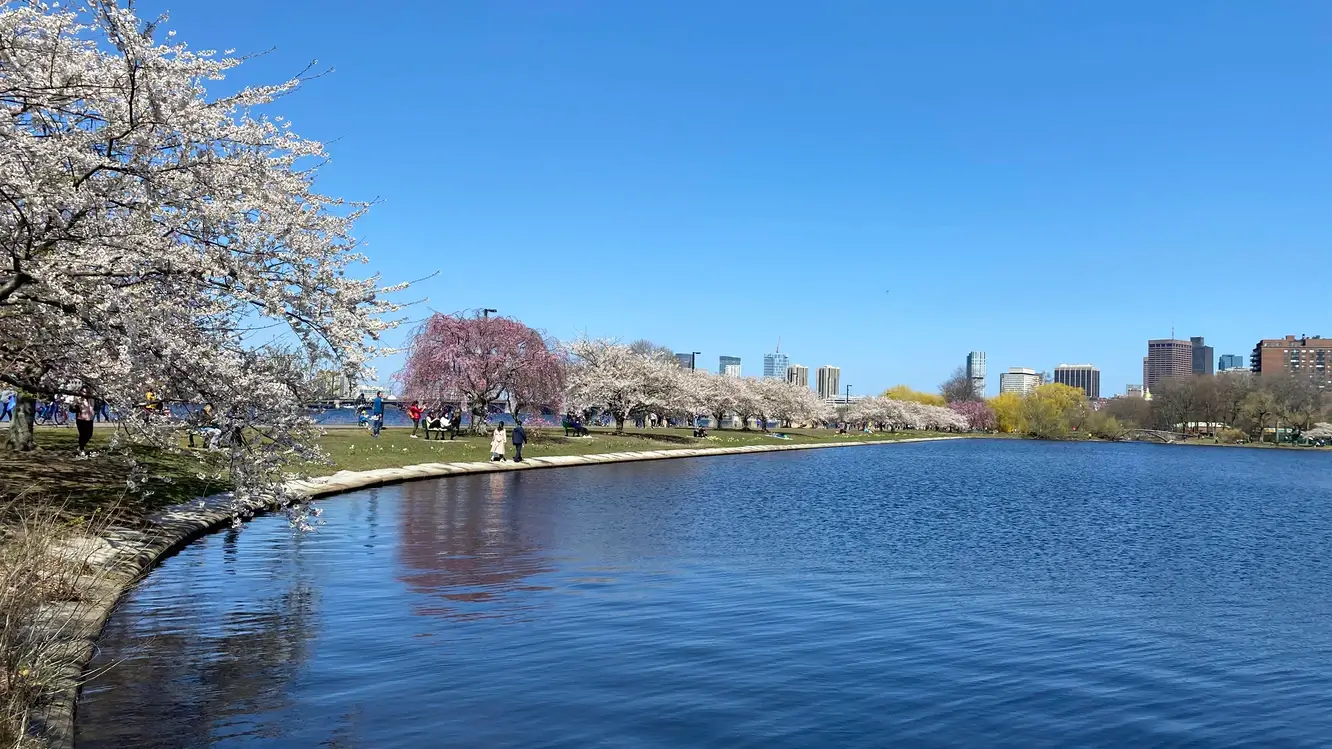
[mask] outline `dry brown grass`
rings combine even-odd
[[[35,714],[69,689],[68,674],[77,672],[80,657],[77,639],[91,635],[89,621],[93,603],[82,597],[105,567],[97,562],[109,551],[98,537],[101,523],[96,519],[71,519],[67,507],[11,499],[0,511],[7,521],[0,525],[0,747],[19,749],[42,745],[34,726]]]

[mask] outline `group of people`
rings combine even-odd
[[[447,432],[450,440],[454,440],[461,429],[462,413],[460,409],[449,406],[438,412],[434,409],[422,409],[418,401],[413,400],[407,409],[407,413],[413,425],[412,438],[418,438],[417,434],[419,430],[423,429],[427,440],[432,439],[432,432],[436,433],[434,439],[443,440]]]
[[[505,453],[508,440],[504,423],[498,423],[492,434],[491,443],[491,462],[501,462],[506,460]],[[522,450],[527,438],[521,419],[516,419],[511,439],[515,449],[514,462],[522,462]]]

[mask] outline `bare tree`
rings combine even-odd
[[[964,367],[959,366],[950,377],[940,384],[940,391],[947,403],[981,400],[981,396],[976,391],[974,381],[968,376]]]

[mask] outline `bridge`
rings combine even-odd
[[[1171,443],[1185,439],[1187,439],[1190,435],[1183,433],[1159,430],[1135,428],[1124,431],[1122,438],[1127,440],[1146,439],[1154,439],[1164,443]]]

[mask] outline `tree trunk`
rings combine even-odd
[[[21,393],[16,396],[16,402],[10,420],[10,424],[4,445],[6,449],[16,451],[29,451],[35,449],[34,430],[36,403],[35,397]]]

